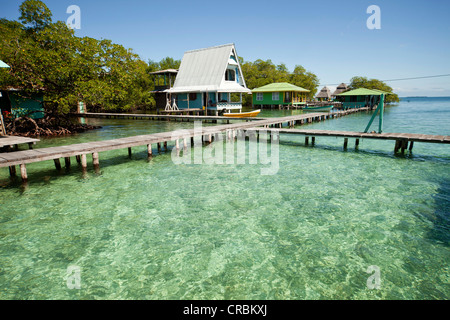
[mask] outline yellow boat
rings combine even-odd
[[[255,111],[240,113],[225,113],[222,115],[226,117],[237,118],[254,117],[255,117],[262,111],[260,110],[255,110]]]

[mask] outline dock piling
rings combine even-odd
[[[28,178],[27,174],[26,165],[24,164],[20,164],[21,176],[23,182],[27,182]]]

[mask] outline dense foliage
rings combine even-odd
[[[353,90],[354,89],[362,88],[371,89],[376,89],[392,93],[387,95],[386,94],[385,101],[386,103],[390,103],[399,102],[399,98],[397,94],[393,93],[393,89],[382,81],[375,79],[369,79],[365,77],[353,77],[349,86],[349,89]]]
[[[150,104],[154,101],[150,93],[152,83],[147,75],[148,65],[129,49],[108,40],[98,40],[87,37],[76,37],[73,30],[69,29],[64,22],[59,21],[55,23],[51,22],[51,12],[42,1],[35,0],[26,0],[20,7],[20,21],[9,21],[5,19],[0,19],[0,59],[6,62],[12,68],[0,72],[0,88],[12,87],[18,88],[25,94],[41,90],[45,92],[45,109],[47,113],[64,114],[75,110],[78,101],[83,101],[89,107],[99,107],[103,110],[128,110],[133,107]]]
[[[319,78],[313,73],[308,71],[303,67],[297,64],[293,72],[289,72],[289,71],[285,64],[276,65],[270,60],[266,60],[266,61],[259,59],[253,62],[244,61],[242,58],[240,61],[243,74],[248,88],[253,89],[275,82],[287,82],[300,87],[310,90],[308,94],[308,98],[311,99],[315,96],[319,83]],[[245,97],[244,103],[251,104],[251,97]]]

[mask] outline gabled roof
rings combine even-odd
[[[382,90],[373,89],[360,88],[353,90],[342,93],[337,96],[366,96],[377,95],[386,94],[390,94],[392,93],[381,91]]]
[[[331,97],[331,93],[329,88],[325,86],[326,87],[322,88],[318,95],[315,97],[320,98],[329,98]]]
[[[310,92],[310,91],[301,87],[296,86],[292,84],[284,82],[285,83],[274,83],[270,84],[257,88],[253,89],[252,92],[288,92],[292,91],[299,92]]]
[[[173,88],[168,90],[168,92],[203,92],[207,91],[230,92],[250,92],[245,83],[240,65],[238,61],[234,44],[228,44],[219,46],[189,51],[184,54]],[[240,76],[239,81],[244,83],[238,83],[225,80],[225,73],[231,56],[235,56],[237,61],[233,65],[238,69]]]

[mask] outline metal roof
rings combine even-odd
[[[228,44],[219,46],[189,51],[184,54],[173,88],[167,91],[172,93],[181,92],[201,92],[210,91],[227,92],[224,90],[232,90],[230,92],[249,92],[250,90],[246,87],[241,68],[238,62],[236,64],[240,75],[239,80],[243,82],[239,84],[235,83],[235,85],[225,79],[225,73],[229,63],[230,56],[237,56],[235,49],[234,44]]]
[[[289,92],[293,91],[298,92],[310,92],[310,91],[301,87],[288,83],[284,82],[285,83],[274,83],[270,84],[257,88],[253,89],[252,92]]]
[[[380,90],[374,89],[359,88],[354,90],[353,90],[342,93],[337,96],[369,96],[373,95],[390,94],[389,92],[385,92]]]
[[[4,62],[0,60],[0,68],[10,68],[10,66],[5,63]]]

